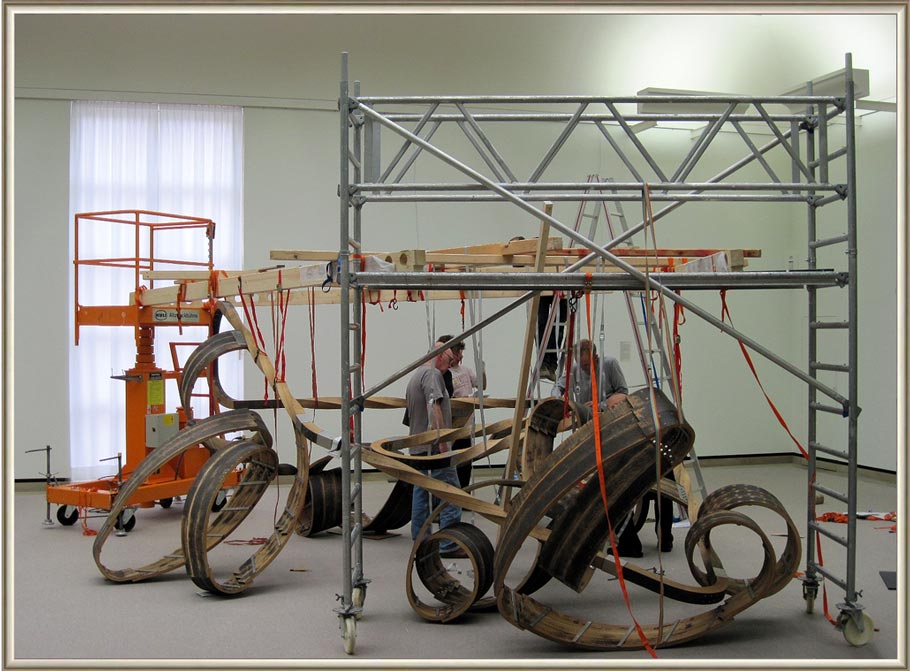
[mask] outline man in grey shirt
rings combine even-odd
[[[409,420],[409,436],[435,429],[440,430],[451,426],[451,408],[449,396],[444,383],[443,374],[448,370],[454,359],[451,350],[446,350],[414,372],[409,380],[406,391],[406,401]],[[430,492],[414,485],[412,496],[411,535],[414,540],[430,513]],[[442,454],[451,450],[449,442],[436,440],[430,444],[411,447],[408,452],[413,455]],[[456,467],[450,466],[422,471],[434,478],[460,488]],[[444,528],[461,520],[461,508],[448,503],[441,512],[439,520],[440,528]],[[440,554],[444,557],[462,557],[466,555],[454,542],[440,543]]]
[[[582,339],[576,346],[575,352],[576,356],[569,379],[569,397],[576,405],[580,422],[585,423],[592,418],[593,394],[590,370],[593,356],[597,376],[598,396],[598,407],[602,411],[613,407],[628,396],[628,387],[619,363],[615,358],[608,356],[599,357],[595,347],[589,339]],[[566,374],[564,371],[552,389],[551,397],[564,397],[566,390]]]

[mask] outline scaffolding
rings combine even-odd
[[[871,638],[872,621],[863,611],[856,585],[857,427],[857,232],[854,76],[851,54],[846,54],[842,95],[813,95],[809,83],[805,95],[772,96],[712,95],[660,95],[609,97],[561,96],[361,96],[359,82],[349,83],[347,53],[342,54],[340,90],[340,234],[338,264],[341,301],[341,433],[342,511],[343,561],[343,586],[338,613],[347,652],[353,653],[357,621],[365,596],[361,527],[361,416],[366,400],[456,342],[462,341],[525,303],[542,290],[653,291],[678,304],[808,385],[808,500],[806,566],[802,592],[810,613],[823,578],[845,591],[837,622],[849,643],[861,646]],[[591,251],[562,272],[365,272],[351,263],[360,256],[363,207],[368,204],[399,203],[508,202]],[[656,222],[687,202],[802,203],[807,208],[808,266],[806,270],[705,273],[645,273],[609,251],[645,229],[647,199],[665,205],[649,217]],[[366,390],[358,368],[361,357],[360,320],[364,289],[381,289],[519,289],[527,292],[505,307]],[[807,291],[809,319],[808,369],[803,370],[677,293],[677,289],[799,289]],[[582,124],[595,127],[632,176],[630,181],[611,181],[609,192],[592,192],[589,182],[548,182],[541,179],[570,136]],[[532,203],[588,200],[642,203],[642,220],[601,246]],[[526,180],[519,180],[481,124],[561,123],[562,129]],[[706,124],[684,159],[671,172],[663,168],[638,137],[633,124],[683,121]],[[707,181],[686,181],[722,128],[741,135],[749,153]],[[430,140],[443,124],[460,128],[492,178],[445,152]],[[420,155],[435,157],[468,180],[403,184],[401,180]],[[846,538],[816,523],[816,493],[829,496],[847,505]],[[819,453],[846,461],[847,491],[842,493],[817,482]],[[818,333],[830,330],[847,334],[847,364],[818,361]],[[846,566],[840,577],[817,559],[814,544],[819,533],[846,548]],[[834,202],[845,204],[845,233],[819,238],[817,219],[819,209]],[[843,418],[847,424],[845,450],[818,443],[818,425],[823,414]],[[819,321],[818,293],[829,288],[846,294],[846,320]],[[846,269],[819,269],[817,250],[838,245],[845,247]],[[785,152],[792,169],[790,181],[781,181],[764,156],[775,147]],[[383,164],[379,131],[387,130],[404,140],[397,152]],[[755,161],[768,177],[763,181],[736,182],[729,178]],[[819,370],[847,376],[847,396],[819,380]],[[829,149],[829,130],[835,117],[844,120],[845,145]],[[600,258],[625,272],[588,275],[579,269]],[[745,129],[745,123],[759,124],[774,138],[757,147]],[[843,158],[846,180],[830,182],[831,165]],[[673,111],[651,111],[654,105],[670,105]]]

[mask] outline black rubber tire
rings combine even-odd
[[[74,506],[62,505],[57,508],[56,516],[59,523],[64,526],[72,526],[78,520],[79,514],[78,509]],[[72,509],[72,513],[68,515],[67,512],[68,509]]]
[[[159,504],[163,509],[167,509],[171,507],[173,503],[173,497],[164,498],[159,500]]]
[[[133,512],[126,521],[121,525],[120,519],[117,520],[114,525],[117,530],[123,529],[124,531],[128,532],[132,531],[136,524],[136,516]],[[128,514],[125,510],[122,515],[126,516]]]

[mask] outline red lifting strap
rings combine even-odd
[[[785,420],[765,390],[758,375],[750,355],[742,342],[737,341],[751,371],[763,394],[776,418],[804,457],[808,459],[809,455],[798,439],[794,436]],[[733,323],[726,301],[726,290],[721,290],[720,293],[722,305],[722,321],[729,320],[731,327]]]
[[[590,359],[590,373],[592,389],[592,407],[596,453],[597,470],[601,496],[604,506],[605,515],[607,519],[609,537],[616,569],[616,573],[626,606],[632,619],[638,635],[644,647],[654,659],[658,657],[642,628],[633,613],[620,559],[613,527],[609,519],[608,506],[602,450],[600,421],[599,414],[599,395],[597,381],[596,361],[592,351]],[[591,308],[590,291],[585,291],[588,340],[592,342],[591,325]],[[589,285],[591,275],[587,273],[586,281]]]

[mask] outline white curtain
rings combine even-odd
[[[70,259],[74,258],[73,220],[76,213],[126,209],[147,210],[209,218],[217,223],[212,253],[216,269],[242,269],[243,159],[242,107],[77,101],[72,104],[70,155]],[[134,366],[136,351],[133,329],[126,327],[90,327],[81,327],[79,346],[70,345],[70,460],[74,477],[88,477],[112,467],[99,467],[99,460],[125,452],[125,383],[111,378]],[[84,305],[125,305],[135,282],[131,271],[83,266],[79,281],[79,302]],[[134,229],[127,225],[79,225],[79,259],[134,256]],[[207,241],[200,229],[155,234],[155,258],[207,259]],[[169,341],[198,342],[206,336],[205,328],[184,328],[181,336],[176,327],[156,328],[156,363],[165,370],[173,368]],[[228,358],[219,368],[228,391],[242,389],[242,367],[237,358]],[[175,384],[168,384],[166,411],[171,413],[178,403]],[[180,364],[192,350],[191,345],[176,348]],[[70,315],[70,333],[74,324],[74,307]]]

